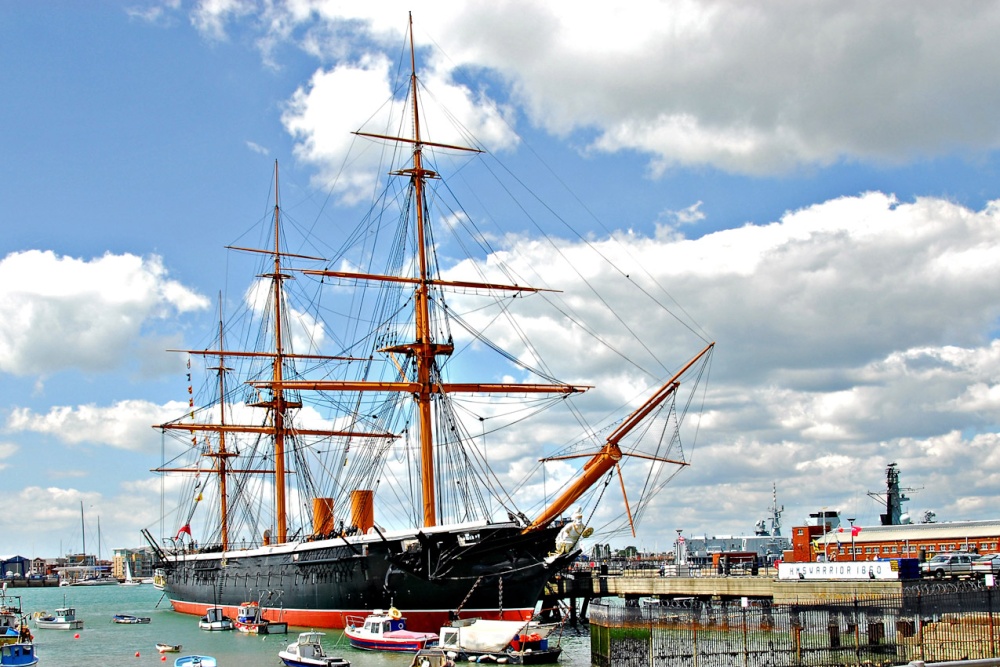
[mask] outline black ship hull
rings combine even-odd
[[[550,558],[558,528],[551,527],[525,534],[515,524],[481,524],[349,537],[343,537],[226,552],[165,554],[160,566],[164,571],[163,587],[177,612],[203,615],[208,607],[221,606],[234,618],[236,607],[248,601],[259,601],[268,619],[303,627],[345,628],[351,618],[394,606],[406,615],[408,628],[420,631],[436,631],[455,616],[521,620],[530,618],[547,580],[572,557],[568,555]]]

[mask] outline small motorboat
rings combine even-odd
[[[146,624],[150,623],[151,619],[150,617],[139,617],[127,614],[115,614],[112,619],[114,623],[123,624]]]
[[[191,655],[177,658],[174,662],[174,667],[217,667],[217,661],[213,656]]]
[[[35,653],[33,642],[19,642],[0,646],[0,666],[5,667],[30,667],[38,664],[38,659]]]
[[[236,630],[249,634],[287,634],[289,625],[285,622],[268,620],[263,617],[263,610],[257,602],[245,602],[238,607],[237,617],[234,623]]]
[[[43,629],[82,629],[84,623],[82,619],[77,619],[75,608],[67,607],[56,609],[54,615],[44,611],[34,612],[33,618],[36,628]]]
[[[407,652],[415,652],[437,642],[438,634],[430,632],[414,632],[406,629],[405,619],[397,608],[392,607],[386,612],[376,610],[364,619],[348,617],[348,624],[344,631],[352,647],[365,650]]]
[[[26,618],[22,611],[21,600],[20,596],[6,595],[6,583],[0,589],[0,644],[29,643],[33,640]]]
[[[200,629],[212,631],[229,631],[234,629],[234,623],[232,619],[224,615],[224,609],[221,607],[211,607],[206,610],[206,615],[201,618],[198,624]]]
[[[418,651],[411,662],[409,667],[455,667],[456,663],[444,650],[436,648],[429,648]]]
[[[171,645],[173,644],[160,643],[156,643],[156,648],[159,653],[175,653],[180,652],[182,648],[182,644]]]
[[[287,667],[350,667],[350,661],[342,657],[328,656],[323,649],[321,640],[325,633],[312,631],[299,634],[297,641],[287,646],[285,650],[279,652],[278,656]]]

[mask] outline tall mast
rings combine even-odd
[[[86,565],[87,557],[86,552],[85,533],[84,514],[83,501],[80,502],[81,508],[81,524],[82,546],[83,560],[82,565]]]
[[[425,147],[480,153],[479,149],[429,141],[422,138],[419,111],[412,13],[409,18],[413,136],[408,138],[357,131],[355,135],[393,142],[412,144],[412,162],[409,168],[392,171],[393,175],[409,177],[413,193],[417,242],[416,276],[380,275],[346,271],[302,270],[302,274],[409,285],[414,291],[414,316],[415,340],[380,349],[381,353],[399,353],[413,356],[415,377],[394,382],[321,380],[317,381],[300,380],[277,382],[253,382],[251,386],[317,391],[373,391],[406,392],[415,398],[420,450],[420,469],[424,527],[438,526],[433,429],[432,400],[434,396],[452,393],[500,393],[504,392],[566,394],[586,391],[590,386],[562,384],[460,383],[445,383],[435,371],[436,357],[451,355],[454,344],[450,341],[434,342],[430,319],[430,288],[435,287],[449,287],[527,293],[550,291],[526,286],[444,280],[430,275],[427,234],[429,223],[426,216],[425,197],[426,180],[439,177],[437,173],[424,167],[422,153]]]
[[[409,17],[411,64],[412,109],[414,133],[413,162],[411,178],[414,190],[419,276],[415,297],[416,344],[414,350],[419,389],[416,395],[420,440],[421,462],[421,478],[424,512],[424,526],[429,527],[437,525],[431,397],[431,370],[434,363],[435,351],[432,345],[430,327],[428,277],[423,191],[424,180],[428,174],[423,169],[417,89],[412,13]]]
[[[220,493],[221,547],[226,550],[230,542],[228,512],[227,473],[273,474],[275,493],[275,540],[279,543],[287,541],[287,476],[285,443],[289,410],[301,407],[301,402],[287,400],[285,393],[283,373],[284,362],[293,359],[328,360],[347,360],[351,358],[325,355],[297,354],[284,351],[283,312],[284,303],[283,281],[292,277],[282,272],[282,256],[322,262],[322,258],[283,253],[280,244],[280,201],[278,191],[278,165],[275,161],[274,246],[269,250],[229,247],[235,250],[265,254],[273,258],[272,272],[258,276],[271,279],[274,323],[273,351],[231,351],[225,349],[220,309],[219,350],[173,350],[219,358],[219,365],[213,368],[219,375],[220,418],[218,423],[198,423],[192,420],[179,420],[153,426],[162,430],[217,433],[219,445],[217,451],[209,451],[205,456],[217,460],[207,471],[200,468],[155,468],[155,472],[214,473],[219,477]],[[230,370],[225,364],[226,357],[265,358],[271,361],[272,379],[255,385],[271,391],[271,397],[249,404],[249,407],[264,408],[270,412],[269,424],[231,424],[226,422],[225,404],[226,398],[224,374]],[[238,452],[228,449],[226,433],[270,435],[273,439],[274,469],[231,469],[227,463],[228,459],[238,456]],[[364,437],[394,439],[397,435],[387,432],[356,432],[352,430],[312,429],[296,429],[297,435],[324,437]]]
[[[285,453],[284,441],[285,429],[284,421],[286,406],[284,391],[278,384],[273,390],[274,447],[275,473],[274,479],[275,495],[276,543],[285,543],[287,536]],[[274,272],[272,278],[274,313],[274,329],[275,355],[273,361],[273,378],[277,384],[283,380],[283,361],[282,318],[283,295],[282,282],[285,277],[281,272],[280,229],[280,212],[278,170],[278,164],[275,160],[274,254]]]
[[[227,485],[228,481],[228,459],[237,455],[227,450],[226,433],[225,373],[232,369],[225,366],[224,349],[224,331],[222,298],[220,292],[219,299],[219,359],[218,366],[207,369],[217,371],[218,381],[219,409],[220,413],[218,436],[218,449],[213,451],[210,447],[205,456],[215,459],[214,468],[218,476],[219,482],[220,523],[220,540],[222,549],[227,551],[229,544],[228,493]]]

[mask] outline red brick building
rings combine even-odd
[[[848,526],[841,526],[838,520],[825,520],[819,524],[792,528],[792,549],[784,553],[786,562],[815,562],[823,556],[828,560],[870,560],[892,558],[928,558],[940,552],[965,551],[983,554],[1000,552],[1000,521],[963,521],[883,526],[856,526],[854,531]]]

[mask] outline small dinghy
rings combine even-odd
[[[172,645],[172,644],[161,643],[157,643],[156,648],[159,653],[175,653],[180,652],[182,648],[181,644]]]
[[[113,616],[113,622],[119,624],[147,624],[151,621],[150,617],[139,617],[127,614],[117,614]]]
[[[215,658],[210,656],[194,655],[178,657],[174,663],[174,667],[217,667],[217,662]]]

